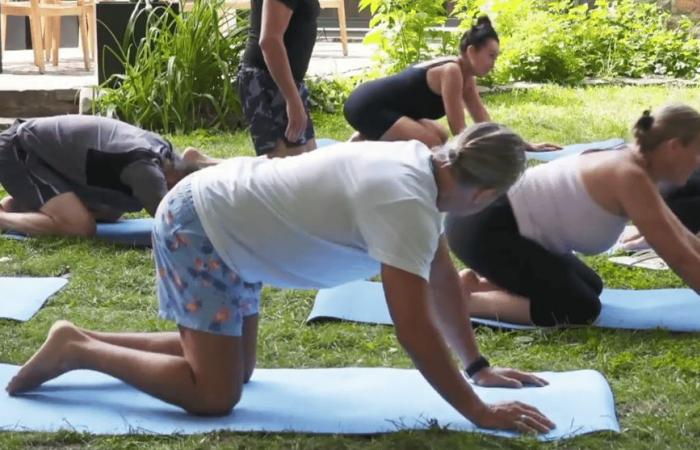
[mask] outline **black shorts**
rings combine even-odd
[[[272,151],[280,140],[284,141],[288,146],[301,146],[315,137],[313,123],[309,114],[309,92],[304,82],[297,82],[297,88],[308,115],[307,127],[298,142],[289,142],[285,136],[288,120],[286,109],[286,101],[271,75],[266,70],[247,66],[242,66],[238,74],[238,89],[244,113],[250,127],[250,132],[257,155],[263,155]]]
[[[562,324],[588,324],[598,317],[601,306],[599,298],[603,285],[601,278],[573,254],[556,254],[520,234],[508,197],[503,196],[483,211],[471,216],[448,216],[446,223],[446,232],[451,251],[469,267],[503,289],[529,299],[531,318],[536,325],[547,326]]]
[[[50,200],[60,194],[72,191],[70,184],[66,179],[33,154],[22,149],[16,136],[17,129],[21,122],[17,120],[10,128],[0,134],[0,183],[7,192],[14,200],[15,208],[19,211],[38,211]]]

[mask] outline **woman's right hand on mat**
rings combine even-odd
[[[474,421],[479,427],[498,429],[513,431],[518,431],[522,433],[546,433],[555,428],[557,426],[536,408],[532,406],[518,401],[485,405],[485,411]]]
[[[286,110],[288,119],[288,122],[285,134],[286,139],[291,143],[295,143],[299,141],[307,126],[308,116],[300,97],[291,102],[287,102]]]

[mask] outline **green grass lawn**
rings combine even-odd
[[[700,435],[700,339],[694,335],[656,331],[639,332],[591,329],[500,332],[487,329],[476,330],[482,351],[496,364],[531,370],[572,370],[591,367],[605,374],[614,391],[622,434],[601,433],[549,444],[539,444],[530,438],[506,439],[437,430],[422,432],[408,431],[373,437],[317,436],[312,435],[220,433],[181,437],[103,437],[67,432],[53,434],[0,432],[0,449],[39,448],[160,448],[311,449],[554,448],[697,448]],[[86,240],[45,238],[21,242],[0,239],[0,255],[12,260],[0,263],[0,274],[47,276],[70,273],[70,283],[27,323],[0,321],[0,362],[21,364],[38,348],[54,320],[66,318],[81,326],[100,330],[137,331],[173,330],[173,324],[157,319],[153,264],[149,251],[125,249]],[[547,88],[490,95],[484,98],[494,120],[506,123],[532,141],[551,141],[567,143],[621,136],[627,137],[629,126],[644,110],[674,100],[700,107],[700,89],[615,87],[571,89]],[[308,326],[303,324],[312,304],[314,292],[266,288],[262,297],[258,367],[311,367],[366,366],[411,367],[411,362],[399,346],[390,327],[337,323]],[[614,266],[601,257],[587,259],[602,275],[608,287],[627,288],[655,288],[683,286],[675,275]],[[219,157],[253,153],[247,133],[212,135],[205,133],[171,137],[177,146],[196,145]],[[318,136],[346,139],[351,131],[340,115],[315,117]]]

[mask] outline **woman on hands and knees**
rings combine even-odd
[[[456,58],[445,57],[412,66],[397,74],[365,83],[357,87],[349,97],[344,107],[344,113],[347,120],[357,131],[351,140],[374,140],[391,141],[416,139],[431,147],[445,144],[450,133],[436,121],[446,115],[452,135],[457,136],[466,128],[464,108],[466,108],[475,123],[490,121],[490,117],[480,98],[475,78],[487,75],[493,68],[499,53],[499,38],[488,17],[482,15],[471,29],[464,33],[460,42],[459,54]],[[535,144],[529,149],[551,150],[560,147],[549,144]]]
[[[601,307],[599,296],[603,288],[600,276],[572,253],[595,254],[605,251],[614,244],[628,221],[632,221],[651,246],[693,290],[700,292],[700,238],[689,231],[669,208],[659,192],[658,184],[682,186],[700,166],[700,113],[685,105],[669,105],[652,115],[647,111],[634,126],[635,143],[624,150],[597,151],[567,157],[529,169],[508,193],[478,215],[467,217],[449,216],[446,226],[451,249],[471,270],[461,272],[463,290],[471,293],[471,313],[475,316],[509,322],[547,326],[563,324],[588,324],[598,317]]]
[[[532,432],[548,432],[554,425],[533,407],[516,402],[490,406],[481,401],[451,357],[455,353],[476,384],[487,386],[545,385],[544,379],[512,369],[491,368],[479,351],[468,317],[469,296],[462,290],[442,232],[442,212],[468,214],[483,208],[515,181],[525,166],[525,142],[500,124],[483,123],[464,130],[455,141],[434,152],[417,141],[389,143],[345,143],[328,152],[312,152],[288,159],[234,158],[191,175],[166,196],[158,211],[153,238],[161,316],[178,323],[178,333],[102,333],[81,329],[65,321],[54,324],[45,343],[6,386],[12,396],[30,390],[68,370],[87,368],[112,375],[158,398],[196,414],[227,414],[238,402],[244,385],[255,368],[259,297],[263,282],[279,287],[324,288],[367,277],[380,272],[397,337],[427,381],[459,412],[479,426]]]

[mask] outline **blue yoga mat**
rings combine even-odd
[[[437,394],[416,370],[381,368],[333,368],[329,369],[256,369],[251,380],[244,388],[242,399],[231,415],[223,417],[188,416],[183,410],[155,399],[111,377],[91,371],[78,371],[67,373],[32,392],[11,398],[3,390],[0,394],[0,430],[55,431],[62,429],[97,434],[190,434],[225,430],[238,431],[364,434],[386,433],[406,429],[425,429],[436,423],[453,430],[515,436],[511,433],[479,429],[462,417]],[[551,382],[548,387],[515,389],[474,387],[480,397],[488,403],[515,400],[533,404],[557,424],[557,428],[541,438],[549,440],[565,438],[601,430],[619,431],[611,389],[601,374],[591,369],[571,372],[544,372],[539,375]],[[4,386],[18,370],[17,366],[0,364],[0,385]]]
[[[320,138],[316,139],[317,148],[319,148],[329,146],[341,142],[336,140],[328,138]]]
[[[635,290],[605,289],[601,295],[602,311],[594,325],[599,327],[625,329],[663,329],[682,332],[700,332],[700,296],[690,289],[669,289]],[[319,290],[312,310],[306,321],[326,319],[338,319],[358,322],[391,325],[392,321],[386,303],[381,283],[364,281],[358,281],[328,289]],[[521,329],[532,329],[536,327],[476,318],[471,318],[472,322],[500,328]]]
[[[96,229],[96,237],[109,242],[131,246],[142,247],[146,247],[151,245],[151,233],[154,219],[150,218],[141,218],[137,219],[126,219],[111,223],[98,223]],[[0,234],[3,238],[19,240],[24,240],[29,237],[19,232],[9,231],[4,233]]]
[[[136,219],[121,220],[113,223],[101,223],[97,225],[97,232],[96,236],[101,239],[114,243],[132,246],[142,247],[151,246],[151,235],[154,222],[154,218],[140,218]]]
[[[64,286],[68,281],[67,279],[58,277],[38,278],[40,277],[0,277],[0,318],[22,321],[28,320],[41,308],[48,298],[54,294]]]
[[[623,139],[617,138],[602,141],[587,143],[581,143],[568,145],[559,150],[542,152],[527,152],[527,158],[543,161],[549,161],[566,156],[581,153],[588,150],[592,150],[596,149],[601,150],[609,149],[617,147],[625,143]],[[329,146],[339,142],[335,140],[326,138],[320,138],[316,140],[318,148]]]
[[[590,150],[605,150],[614,148],[620,146],[626,142],[622,139],[618,138],[608,140],[588,143],[581,143],[568,145],[559,150],[539,152],[527,152],[527,158],[546,162],[549,161],[566,156],[577,154]]]

